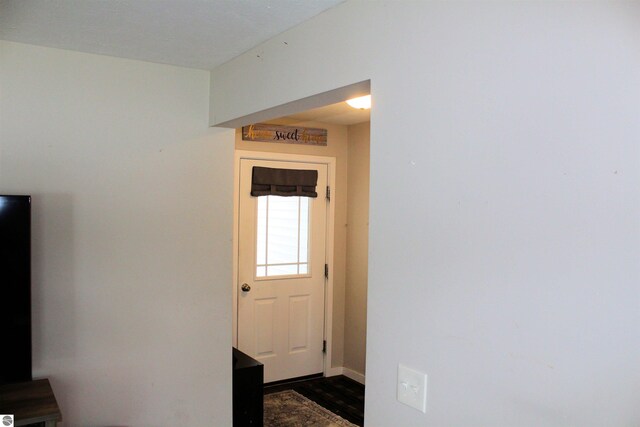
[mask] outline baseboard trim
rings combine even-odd
[[[364,385],[365,383],[365,375],[345,367],[344,369],[343,367],[343,375],[347,377]]]
[[[328,369],[326,373],[327,378],[328,377],[342,375],[346,376],[346,377],[351,379],[364,385],[366,379],[365,375],[345,367],[334,367]]]
[[[343,375],[343,367],[331,367],[333,368],[328,368],[325,374],[325,376],[329,377],[334,376]]]

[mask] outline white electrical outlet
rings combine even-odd
[[[423,373],[399,364],[398,371],[397,400],[426,414],[427,379],[427,375]]]

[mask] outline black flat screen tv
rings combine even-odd
[[[0,195],[0,338],[3,344],[0,353],[0,384],[28,381],[32,380],[31,326],[31,196],[8,196]]]

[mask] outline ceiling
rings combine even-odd
[[[310,121],[314,121],[342,125],[351,125],[369,121],[370,119],[370,110],[355,109],[344,102],[333,104],[288,116],[285,118],[301,122]]]
[[[224,63],[267,40],[344,1],[340,0],[0,0],[0,39],[49,47],[208,70]],[[295,121],[315,121],[343,125],[350,125],[369,121],[369,110],[356,110],[342,102],[286,117]]]
[[[201,69],[211,69],[224,63],[267,40],[344,1],[339,0],[0,0],[0,39],[30,44]]]

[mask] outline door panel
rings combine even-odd
[[[270,356],[274,354],[274,328],[275,318],[274,311],[276,300],[275,298],[258,300],[254,302],[256,330],[256,355],[261,356]]]
[[[327,165],[321,164],[242,159],[240,163],[238,265],[238,348],[265,364],[265,383],[306,375],[321,373],[323,369],[323,356],[325,279],[324,275],[327,203],[325,192],[327,184]],[[250,195],[252,168],[256,166],[292,169],[313,169],[318,171],[317,198],[266,196],[254,197]]]
[[[296,352],[308,350],[310,314],[309,303],[310,298],[308,294],[303,296],[298,296],[290,297],[289,310],[289,352]]]

